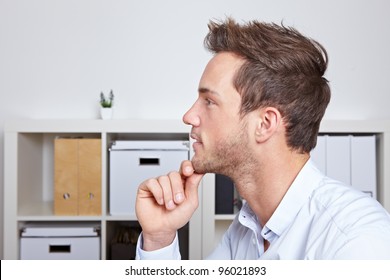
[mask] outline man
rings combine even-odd
[[[195,153],[191,161],[183,161],[180,171],[147,180],[139,186],[136,205],[136,212],[143,231],[138,244],[137,259],[180,258],[176,233],[178,229],[189,221],[198,204],[197,188],[204,174],[210,172],[226,175],[232,179],[241,197],[245,199],[245,204],[225,234],[221,242],[209,258],[218,259],[390,259],[390,216],[377,201],[360,192],[324,176],[314,165],[310,159],[310,152],[315,146],[320,123],[330,99],[329,83],[323,76],[327,67],[327,53],[319,43],[304,36],[294,29],[255,21],[240,26],[232,18],[220,23],[211,22],[204,45],[215,54],[206,67],[199,83],[199,97],[183,118],[184,122],[192,126],[191,136],[195,141],[193,146]]]

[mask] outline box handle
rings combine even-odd
[[[63,199],[67,200],[70,199],[70,194],[68,193],[64,193],[63,195]]]
[[[49,253],[71,253],[71,246],[70,244],[64,245],[57,245],[49,244]]]
[[[139,165],[142,166],[156,166],[160,165],[160,159],[158,158],[139,158]]]

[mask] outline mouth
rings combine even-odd
[[[192,133],[190,135],[190,139],[191,137],[194,141],[193,144],[194,150],[196,146],[202,145],[202,142],[200,136],[196,135],[198,134]]]
[[[200,139],[200,138],[197,134],[193,133],[191,133],[190,135],[190,139],[191,138],[197,142],[201,142]]]

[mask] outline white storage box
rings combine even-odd
[[[54,224],[40,225],[31,224],[22,229],[20,247],[21,254],[20,258],[23,260],[100,260],[100,243],[99,228],[97,227],[85,225],[58,225]]]
[[[109,209],[111,215],[135,215],[135,203],[137,190],[140,183],[149,178],[160,176],[179,169],[182,161],[189,159],[189,141],[117,141],[112,143],[110,151]]]

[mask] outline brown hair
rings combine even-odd
[[[229,17],[225,22],[209,22],[209,32],[204,42],[207,49],[214,53],[226,51],[234,53],[246,60],[237,72],[233,82],[235,87],[242,97],[241,114],[244,115],[259,108],[270,106],[277,108],[281,113],[286,125],[287,144],[292,148],[302,152],[309,152],[315,147],[320,123],[330,99],[330,89],[327,81],[323,76],[327,68],[328,59],[326,50],[317,42],[304,36],[293,28],[254,21],[249,22],[241,26]]]

